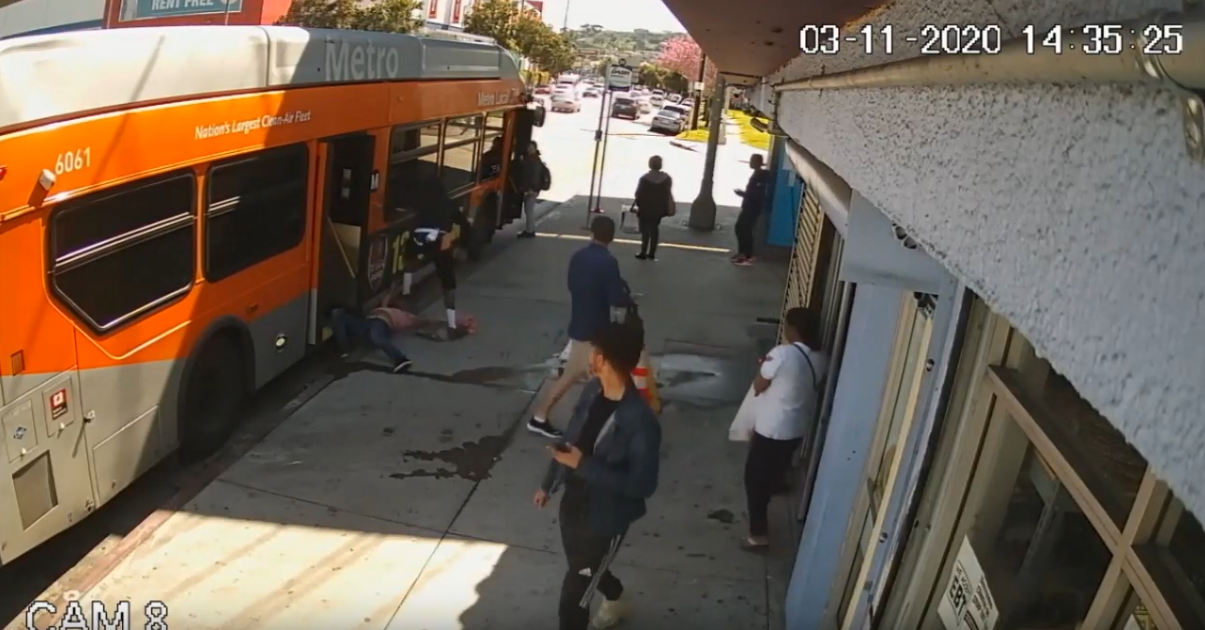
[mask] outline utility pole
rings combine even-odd
[[[569,31],[569,26],[568,28],[571,0],[566,0],[566,6],[563,19],[563,31],[567,34]]]
[[[691,205],[688,224],[692,230],[711,231],[715,229],[717,208],[713,196],[714,176],[720,131],[722,123],[723,101],[725,89],[725,80],[718,75],[713,90],[713,101],[709,106],[709,132],[704,172],[699,195]]]
[[[703,104],[703,89],[694,90],[695,96],[695,106],[692,111],[691,130],[695,130],[698,128],[699,114]],[[701,54],[701,60],[698,73],[697,82],[701,87],[704,83],[705,79],[705,71],[707,62],[707,58],[705,54]]]

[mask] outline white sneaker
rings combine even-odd
[[[601,602],[592,622],[592,626],[599,630],[604,630],[617,626],[629,613],[629,608],[624,600],[609,601],[604,598]]]

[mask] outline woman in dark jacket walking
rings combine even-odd
[[[676,205],[672,192],[673,179],[662,171],[662,157],[654,155],[648,161],[650,171],[640,178],[634,197],[637,217],[642,238],[641,252],[635,258],[642,260],[654,260],[659,238],[659,226],[662,218],[676,214]]]

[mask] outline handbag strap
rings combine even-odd
[[[805,359],[812,375],[813,386],[814,390],[818,392],[820,389],[816,371],[813,363],[804,348],[798,343],[793,343],[792,346],[796,348]]]

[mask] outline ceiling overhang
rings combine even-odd
[[[773,73],[799,54],[799,28],[807,24],[834,24],[843,26],[860,18],[886,2],[882,0],[863,0],[859,2],[841,2],[834,0],[746,0],[734,3],[729,0],[662,0],[730,83],[749,85],[759,82],[761,78]]]

